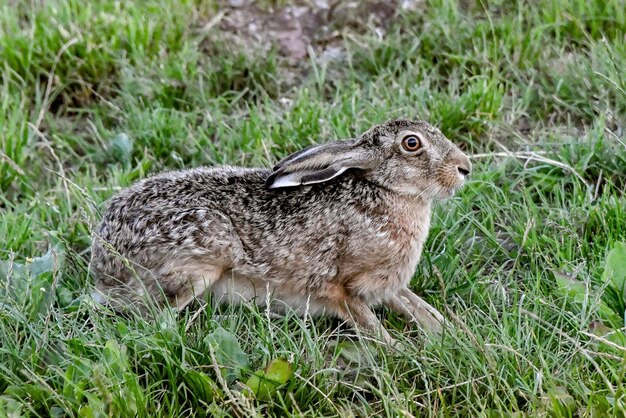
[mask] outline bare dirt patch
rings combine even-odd
[[[423,6],[423,1],[392,1],[386,2],[368,1],[334,1],[319,0],[294,2],[282,7],[264,7],[251,0],[232,0],[221,2],[217,16],[222,36],[230,34],[233,42],[251,51],[265,52],[274,47],[283,59],[280,65],[293,68],[301,67],[312,58],[321,63],[340,60],[346,56],[342,41],[346,33],[364,33],[371,32],[383,36],[391,24],[403,10],[414,10]]]

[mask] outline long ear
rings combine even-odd
[[[372,150],[368,150],[359,145],[356,140],[343,140],[310,147],[290,155],[283,159],[274,167],[273,172],[266,180],[266,187],[272,189],[297,186],[325,182],[337,177],[350,168],[365,169],[372,169],[379,163],[373,156]]]

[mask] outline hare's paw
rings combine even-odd
[[[386,301],[387,306],[394,311],[402,315],[409,320],[417,322],[420,326],[426,330],[437,334],[441,334],[447,322],[441,313],[435,308],[407,288],[406,288]]]

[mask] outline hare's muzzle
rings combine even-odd
[[[463,180],[470,174],[472,169],[472,165],[467,155],[460,151],[461,150],[456,150],[451,157],[450,163],[455,166],[458,174]]]
[[[438,170],[439,174],[438,178],[439,182],[443,187],[442,192],[443,197],[453,195],[455,191],[462,187],[464,184],[467,176],[471,173],[472,165],[467,155],[457,148],[452,151],[443,161],[443,166]]]

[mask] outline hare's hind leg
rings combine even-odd
[[[124,310],[128,308],[137,309],[143,316],[151,312],[151,307],[158,307],[168,305],[175,308],[179,311],[214,285],[222,273],[223,269],[215,266],[205,266],[201,268],[192,268],[192,266],[183,266],[170,268],[160,268],[155,271],[136,271],[134,277],[118,280],[110,279],[107,283],[101,280],[97,282],[95,291],[91,297],[98,303],[107,305],[116,310]]]
[[[440,312],[406,287],[399,292],[385,301],[385,304],[394,311],[402,315],[409,320],[416,322],[426,329],[440,334],[446,321]]]
[[[357,298],[346,298],[343,302],[339,302],[339,306],[337,308],[337,313],[340,318],[346,321],[349,325],[358,330],[363,331],[368,334],[379,334],[385,342],[389,344],[395,343],[395,341],[383,326],[369,306],[365,302],[360,300]]]
[[[218,281],[224,270],[222,266],[204,266],[188,265],[171,269],[161,274],[159,280],[163,292],[170,306],[176,307],[180,311],[195,299],[203,294],[209,289]]]

